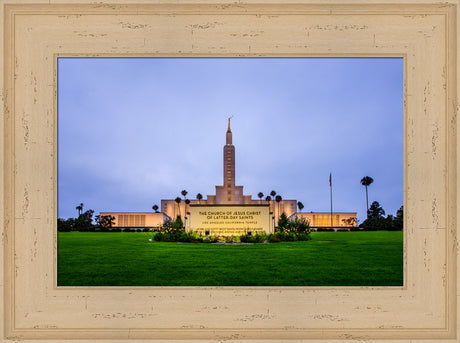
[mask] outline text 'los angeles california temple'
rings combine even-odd
[[[289,217],[297,216],[305,219],[309,222],[311,227],[330,227],[332,214],[332,226],[337,227],[344,227],[349,226],[350,218],[354,218],[356,224],[356,212],[332,212],[296,212],[297,206],[297,200],[254,200],[251,195],[244,195],[242,186],[237,186],[235,180],[235,148],[232,142],[232,133],[230,125],[230,118],[228,118],[228,126],[226,134],[226,143],[223,149],[223,185],[216,185],[216,195],[207,195],[207,199],[192,199],[178,202],[174,199],[161,200],[161,213],[101,212],[101,216],[109,215],[115,217],[114,227],[157,227],[163,224],[164,220],[181,217],[187,229],[202,232],[209,232],[213,234],[241,234],[248,231],[257,232],[272,232],[280,215],[284,213]]]

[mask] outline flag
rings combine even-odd
[[[330,172],[329,183],[331,188],[332,187],[332,183],[331,174]]]

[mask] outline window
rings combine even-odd
[[[141,227],[145,226],[145,215],[119,215],[119,220],[118,226],[125,227]]]

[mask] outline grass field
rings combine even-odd
[[[65,286],[401,286],[403,282],[403,232],[378,231],[374,232],[312,232],[312,240],[304,242],[287,242],[267,244],[238,245],[150,242],[151,233],[66,233],[62,232],[58,234],[58,286]]]

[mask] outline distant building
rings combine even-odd
[[[309,222],[311,228],[322,228],[331,227],[331,212],[302,212],[300,213],[296,213],[290,216],[290,219],[296,217],[304,219]],[[357,212],[332,212],[332,227],[337,228],[348,228],[357,226]]]
[[[152,228],[159,227],[163,224],[166,219],[172,219],[163,213],[141,212],[101,212],[100,215],[101,217],[106,216],[111,216],[115,217],[113,227],[136,228],[141,228],[148,227]]]

